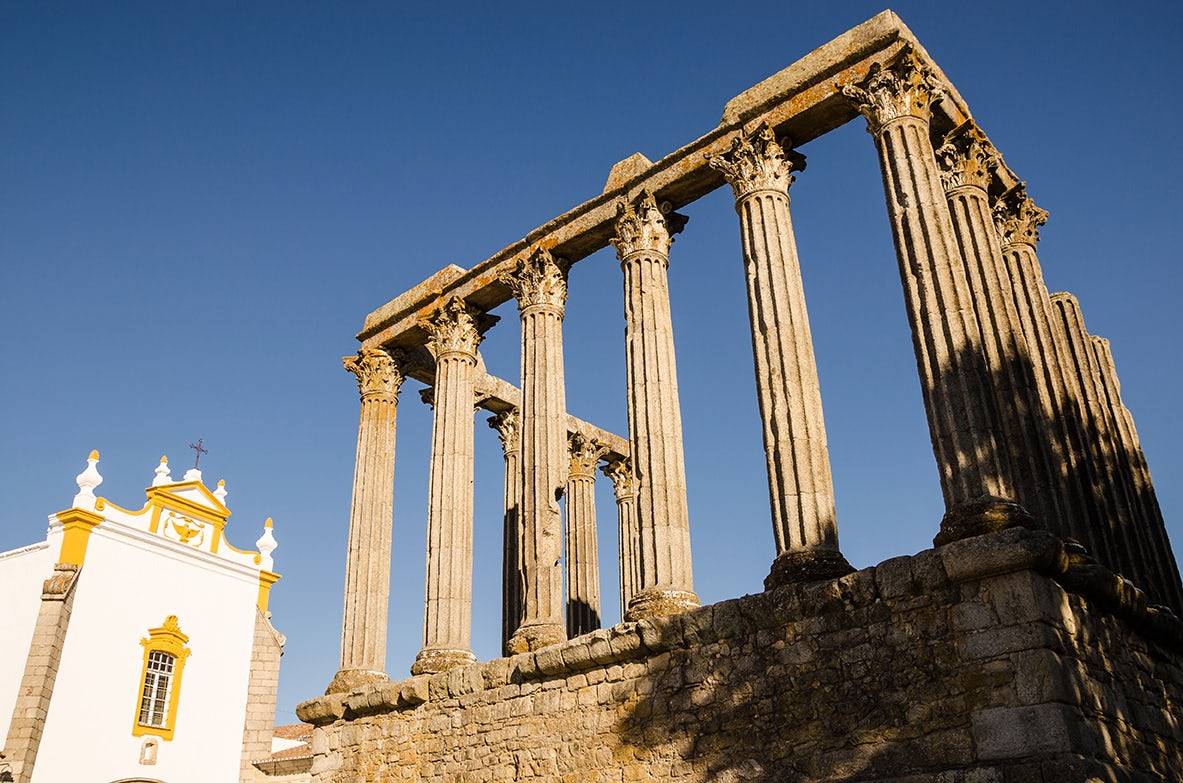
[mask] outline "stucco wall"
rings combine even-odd
[[[299,716],[315,724],[313,778],[324,783],[384,780],[457,781],[882,781],[991,783],[1004,781],[1183,780],[1183,641],[1177,620],[1147,609],[1129,585],[1092,566],[1071,565],[1059,540],[1049,534],[1017,530],[974,539],[894,560],[831,582],[787,588],[704,607],[671,620],[617,626],[539,652],[304,702]]]
[[[32,783],[61,783],[65,781],[107,781],[143,777],[177,783],[237,781],[256,611],[257,577],[214,564],[197,554],[189,554],[157,536],[104,523],[93,531],[79,581],[62,660]],[[181,630],[190,636],[190,651],[182,677],[175,738],[159,743],[158,760],[154,766],[139,766],[142,739],[131,735],[138,702],[143,653],[140,642],[151,628],[160,626],[168,615],[178,615]]]
[[[7,731],[18,689],[25,666],[32,634],[39,608],[43,582],[52,575],[53,559],[48,544],[42,543],[0,554],[0,599],[2,603],[0,614],[0,728],[0,746],[3,742],[2,735]]]

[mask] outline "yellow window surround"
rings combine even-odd
[[[186,646],[190,638],[181,631],[176,615],[169,615],[161,627],[149,629],[149,636],[140,640],[143,650],[143,663],[137,687],[132,735],[137,736],[154,735],[166,740],[173,740],[184,666],[191,650]],[[173,657],[174,667],[170,678],[167,696],[166,717],[162,726],[155,726],[142,723],[140,718],[145,696],[143,691],[148,672],[149,660],[152,652],[160,652]]]

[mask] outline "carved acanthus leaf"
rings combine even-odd
[[[636,495],[637,490],[637,480],[633,472],[630,459],[626,456],[608,462],[602,468],[602,472],[612,481],[616,498],[619,500]]]
[[[599,459],[607,452],[607,448],[593,438],[586,437],[580,433],[571,433],[568,438],[570,461],[569,471],[572,476],[594,477],[594,472]]]
[[[931,105],[943,97],[945,90],[929,65],[908,44],[894,62],[886,67],[877,62],[872,65],[866,77],[860,82],[840,86],[840,91],[866,119],[869,133],[877,133],[888,123],[901,117],[911,116],[927,121],[930,115]]]
[[[405,377],[401,362],[401,351],[389,352],[380,348],[369,347],[360,349],[356,355],[343,358],[344,368],[356,376],[359,386],[359,392],[362,400],[396,401]]]
[[[616,250],[618,258],[623,260],[630,255],[639,251],[668,256],[673,234],[680,232],[687,220],[685,216],[672,212],[664,214],[651,193],[643,189],[634,201],[623,200],[618,203],[614,237],[610,241]]]
[[[498,433],[504,454],[520,450],[520,417],[517,408],[511,408],[488,418],[488,425]]]
[[[561,311],[564,307],[567,295],[567,276],[569,265],[564,260],[554,258],[550,252],[537,246],[529,255],[519,260],[517,266],[510,272],[502,274],[499,279],[510,287],[522,311],[530,307],[543,306],[556,308]]]
[[[994,221],[1004,246],[1014,244],[1027,244],[1035,248],[1039,239],[1039,228],[1048,221],[1048,212],[1038,207],[1027,193],[1026,182],[1020,182],[1000,196],[993,208]]]
[[[794,180],[791,172],[804,170],[804,156],[794,152],[786,153],[787,141],[784,146],[777,141],[771,128],[762,122],[752,133],[739,133],[733,140],[731,147],[726,153],[708,157],[708,165],[721,172],[731,186],[737,200],[756,192],[770,190],[785,192]]]
[[[996,170],[1001,164],[1000,155],[986,136],[973,120],[969,120],[948,133],[940,146],[934,151],[940,168],[943,187],[948,191],[965,185],[976,186],[986,190]]]
[[[450,353],[462,353],[476,359],[476,350],[482,339],[483,334],[497,319],[468,306],[458,297],[452,297],[420,323],[429,336],[427,347],[437,360]]]

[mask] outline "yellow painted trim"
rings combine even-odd
[[[149,629],[149,637],[139,640],[144,649],[142,669],[137,683],[132,735],[136,737],[148,735],[158,736],[167,741],[171,741],[174,735],[184,664],[191,651],[187,646],[189,637],[181,631],[176,615],[170,615],[160,627]],[[170,682],[169,701],[164,725],[159,727],[142,724],[139,719],[143,696],[143,687],[146,676],[150,653],[154,651],[160,651],[174,656],[175,660],[173,675]]]
[[[159,524],[162,511],[162,506],[149,503],[152,507],[152,512],[149,523],[149,532],[155,534],[159,532]]]
[[[150,501],[159,496],[169,504],[178,503],[188,506],[192,506],[199,512],[224,523],[232,512],[200,481],[184,481],[147,488],[146,495]],[[174,493],[195,488],[209,501],[213,509]]]
[[[282,578],[279,574],[265,570],[260,570],[259,575],[259,588],[257,604],[259,610],[264,613],[268,611],[270,588]]]
[[[121,506],[104,497],[98,497],[96,500],[96,511],[103,511],[108,506],[116,510],[131,516],[139,516],[149,511],[152,507],[152,503],[147,503],[138,511],[129,509]]]
[[[90,535],[93,529],[103,521],[103,517],[96,513],[77,508],[72,508],[57,513],[56,518],[63,526],[63,537],[59,555],[58,562],[75,565],[81,567],[84,562]]]

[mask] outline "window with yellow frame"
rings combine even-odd
[[[190,638],[181,631],[176,615],[169,615],[160,627],[149,629],[149,636],[140,640],[144,651],[143,664],[139,683],[140,687],[132,736],[154,735],[170,741],[174,734],[181,683],[185,662],[190,653],[187,644]]]

